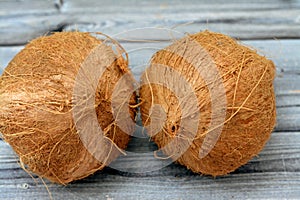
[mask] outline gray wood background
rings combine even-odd
[[[56,31],[99,31],[111,35],[131,29],[147,27],[168,28],[184,33],[193,33],[207,29],[228,34],[238,39],[243,43],[254,48],[274,61],[277,68],[277,76],[275,82],[275,89],[277,101],[277,124],[270,140],[262,152],[247,164],[233,173],[223,177],[213,178],[195,174],[181,166],[173,164],[157,171],[139,174],[122,172],[111,168],[107,168],[86,179],[64,186],[53,184],[46,181],[53,199],[228,199],[300,199],[300,20],[300,0],[270,0],[254,1],[250,0],[210,1],[198,1],[194,0],[182,1],[158,1],[143,1],[55,0],[0,0],[0,73],[17,52],[29,41],[36,37]],[[33,179],[19,167],[16,156],[6,143],[0,140],[0,199],[50,199],[49,193],[41,180],[37,178]],[[121,34],[120,41],[130,55],[130,65],[136,77],[139,77],[152,54],[158,49],[167,46],[173,39],[167,34],[156,34],[155,29],[147,29],[148,31],[133,31]],[[145,139],[132,139],[128,151],[142,152],[154,149],[155,145]],[[130,164],[123,162],[124,166],[135,163],[135,159]]]

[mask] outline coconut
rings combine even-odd
[[[216,176],[228,174],[246,163],[260,152],[269,138],[275,124],[276,113],[273,83],[275,72],[275,68],[273,62],[260,55],[254,50],[241,44],[228,36],[208,31],[204,31],[184,37],[165,48],[155,53],[151,59],[151,63],[141,80],[140,96],[142,100],[141,109],[142,120],[152,138],[158,146],[166,154],[166,158],[171,158],[195,172],[208,175]],[[165,120],[160,131],[150,124],[158,124],[152,116],[153,105],[158,105],[165,113]],[[187,82],[191,89],[190,94],[185,92],[189,88],[177,77],[180,77]],[[197,115],[195,108],[199,111]],[[196,125],[196,130],[192,127]],[[192,100],[193,94],[195,98]]]
[[[21,165],[26,171],[34,173],[51,181],[63,184],[86,177],[103,168],[116,158],[116,153],[112,153],[112,148],[118,148],[118,153],[127,147],[130,136],[118,127],[115,121],[111,105],[113,89],[120,78],[129,72],[127,60],[113,51],[112,47],[107,45],[96,37],[89,33],[73,32],[62,32],[38,38],[32,41],[20,52],[11,61],[0,78],[0,131],[3,135],[4,140],[9,144],[19,156]],[[93,108],[100,126],[103,131],[103,136],[106,140],[106,146],[97,146],[97,140],[92,150],[82,141],[82,137],[89,138],[89,131],[81,133],[83,126],[90,127],[88,115],[83,115],[75,120],[73,111],[75,106],[74,98],[83,99],[83,106],[85,97],[78,97],[74,96],[75,81],[82,64],[88,60],[88,64],[102,69],[103,73],[96,85],[95,94],[86,94],[94,97]],[[89,55],[100,45],[102,49],[99,54],[99,48],[96,56],[99,60],[88,59]],[[128,107],[132,120],[135,115],[135,108]],[[98,158],[93,154],[97,151],[103,153],[102,158]],[[133,94],[129,102],[135,105],[135,98]],[[127,88],[132,87],[132,83],[129,79]],[[108,65],[107,67],[100,63],[105,61]],[[85,74],[95,74],[92,70]],[[91,130],[91,139],[95,133]],[[76,127],[77,123],[82,126]]]

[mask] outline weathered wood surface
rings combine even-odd
[[[66,187],[53,184],[46,181],[54,199],[107,199],[111,198],[116,199],[201,199],[206,198],[239,199],[250,198],[267,199],[300,198],[300,132],[275,132],[263,151],[260,155],[232,174],[227,176],[214,179],[210,177],[200,176],[189,171],[183,167],[176,164],[172,164],[158,171],[141,174],[124,173],[108,168],[103,171],[81,181],[76,182]],[[0,195],[1,199],[18,199],[49,198],[49,194],[40,179],[34,180],[20,168],[16,162],[16,158],[9,146],[2,142],[0,144]],[[136,140],[131,142],[129,150],[137,149],[145,145]]]
[[[241,39],[243,43],[251,47],[258,49],[260,53],[275,61],[277,73],[275,82],[276,102],[278,115],[276,128],[265,148],[258,156],[232,174],[214,179],[210,177],[200,176],[174,163],[157,171],[139,174],[127,173],[108,168],[90,177],[72,184],[65,187],[46,182],[54,199],[300,199],[300,21],[300,1],[295,0],[283,1],[279,0],[273,1],[232,1],[225,3],[221,0],[200,2],[195,0],[183,1],[120,1],[47,0],[43,1],[35,0],[0,0],[0,72],[27,41],[55,30],[60,31],[64,30],[99,31],[115,36],[129,53],[130,66],[137,78],[141,75],[151,56],[155,51],[168,45],[171,39],[177,38],[180,34],[172,38],[167,34],[157,34],[151,31],[131,31],[127,33],[117,34],[130,29],[148,27],[174,27],[176,31],[193,33],[205,29],[222,32]],[[0,199],[49,199],[49,194],[41,180],[37,178],[33,179],[17,165],[17,158],[9,146],[0,140]],[[138,139],[134,138],[128,147],[128,151],[143,152],[155,149],[155,145],[146,139]],[[120,159],[121,165],[134,168],[139,166],[134,164],[145,157],[141,156],[124,161]],[[158,40],[162,42],[149,42],[149,40]]]
[[[222,32],[236,37],[245,39],[270,38],[300,38],[300,1],[283,1],[279,0],[275,1],[247,1],[249,0],[225,2],[220,1],[198,1],[194,0],[188,1],[129,1],[102,1],[94,0],[90,1],[76,0],[49,0],[45,1],[33,0],[17,1],[19,0],[2,0],[0,8],[0,44],[5,45],[9,45],[24,44],[29,40],[43,34],[57,30],[101,31],[108,34],[112,34],[133,28],[150,27],[171,27],[178,26],[177,30],[191,33],[206,29]],[[147,35],[147,37],[158,37],[160,36]],[[192,23],[188,25],[180,26],[187,23]]]

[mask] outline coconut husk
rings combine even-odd
[[[3,135],[4,140],[9,143],[14,150],[19,155],[21,165],[26,170],[57,183],[64,184],[86,177],[101,169],[118,156],[111,153],[106,148],[117,148],[119,153],[126,148],[130,137],[115,124],[111,106],[111,98],[114,86],[125,73],[129,73],[127,61],[121,56],[114,52],[111,47],[106,45],[100,40],[89,33],[71,32],[63,32],[41,37],[32,41],[20,52],[14,58],[9,64],[0,78],[0,131]],[[104,60],[110,59],[111,63],[104,71],[96,89],[94,109],[100,126],[103,131],[103,137],[107,139],[107,146],[95,146],[96,150],[105,152],[106,160],[96,159],[83,143],[79,134],[81,130],[77,130],[73,117],[74,100],[73,91],[76,77],[82,64],[95,48],[101,44],[104,50],[97,56]],[[85,115],[80,120],[82,125],[90,126]],[[135,115],[135,109],[128,107],[132,120]],[[135,98],[133,94],[130,103],[135,105]],[[100,63],[90,63],[97,67]],[[127,87],[132,87],[129,79]]]
[[[149,67],[141,80],[142,86],[139,92],[142,100],[141,109],[142,119],[144,126],[148,126],[156,119],[151,119],[151,107],[157,104],[163,108],[166,114],[166,119],[162,128],[158,133],[151,133],[151,126],[148,130],[152,138],[165,153],[166,157],[170,157],[195,172],[215,176],[228,174],[247,162],[261,151],[268,140],[275,124],[276,118],[275,98],[273,84],[275,69],[273,62],[260,55],[254,50],[241,44],[233,39],[222,34],[208,31],[188,35],[154,54]],[[191,101],[189,95],[183,97],[176,94],[180,91],[187,91],[185,85],[171,74],[172,70],[181,75],[191,86],[197,102]],[[211,83],[202,77],[211,74],[215,67],[218,73],[211,77]],[[213,93],[214,88],[224,87],[223,97],[221,91]],[[217,105],[218,101],[224,102],[225,107],[217,106],[212,109],[213,104]],[[155,84],[158,78],[167,82],[164,84]],[[197,116],[191,105],[195,104],[199,111]],[[222,119],[222,112],[224,113],[224,118],[213,125],[215,118]],[[194,124],[198,125],[196,131],[189,131]],[[162,65],[167,68],[155,74]],[[169,88],[174,88],[175,84],[178,91],[173,91]],[[194,65],[199,65],[200,74]],[[214,133],[217,129],[221,130],[218,135]],[[220,86],[216,85],[217,80],[221,82]],[[181,105],[185,98],[185,103]],[[176,142],[168,145],[175,140]]]

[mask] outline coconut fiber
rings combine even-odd
[[[189,125],[195,124],[192,119],[195,113],[180,109],[180,99],[177,98],[175,93],[165,86],[153,83],[159,76],[166,80],[170,80],[168,84],[177,84],[178,90],[186,90],[179,82],[168,77],[169,72],[165,71],[158,73],[147,73],[141,78],[142,86],[140,90],[140,96],[142,100],[141,108],[142,120],[145,127],[151,123],[151,107],[155,104],[159,104],[166,114],[166,119],[161,130],[155,134],[150,134],[160,148],[165,147],[176,138],[183,138],[163,150],[167,158],[171,158],[195,172],[215,176],[228,174],[246,163],[260,152],[269,138],[275,124],[276,115],[273,82],[275,74],[275,68],[273,62],[260,55],[254,50],[241,44],[233,39],[222,34],[206,31],[195,34],[188,35],[153,55],[150,66],[157,65],[167,66],[178,73],[190,84],[196,97],[199,113],[197,120],[197,132],[189,133]],[[219,74],[219,78],[223,84],[226,106],[223,110],[225,113],[223,122],[218,123],[218,127],[222,126],[222,130],[214,145],[205,156],[201,157],[200,150],[205,139],[216,127],[209,127],[212,120],[212,99],[211,92],[214,82],[208,83],[200,75],[190,61],[205,62],[198,58],[198,54],[189,45],[188,40],[198,43],[210,57]],[[185,150],[179,142],[188,140],[190,144]],[[210,69],[204,67],[199,69],[205,74],[210,73]],[[180,123],[187,118],[191,119],[188,123]],[[184,53],[177,54],[180,51]],[[187,102],[191,104],[196,102]],[[212,87],[208,87],[211,83]]]
[[[9,64],[0,78],[0,131],[3,135],[4,140],[9,143],[19,156],[21,166],[26,170],[57,183],[66,184],[75,180],[81,179],[101,169],[108,164],[97,160],[84,146],[76,129],[72,114],[73,104],[72,96],[75,79],[82,63],[93,49],[103,42],[89,33],[71,32],[62,32],[38,38],[32,41],[20,52],[14,58]],[[105,138],[109,139],[111,146],[119,147],[120,151],[126,147],[129,140],[129,135],[118,128],[114,121],[111,105],[111,99],[113,87],[124,73],[128,73],[127,62],[124,58],[113,51],[111,47],[105,45],[105,51],[98,55],[113,60],[104,72],[96,90],[94,107]],[[128,108],[132,119],[135,114],[135,109]],[[135,104],[134,94],[129,103]],[[99,146],[100,151],[107,147]],[[85,116],[81,116],[82,122]],[[107,153],[106,157],[111,156]]]

